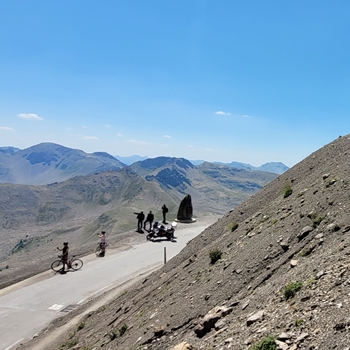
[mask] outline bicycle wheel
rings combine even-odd
[[[99,256],[101,252],[101,249],[100,244],[98,244],[95,250],[96,257],[97,256]]]
[[[51,269],[56,272],[58,272],[63,269],[63,262],[61,260],[58,260],[54,261],[51,265]]]
[[[71,268],[74,270],[80,270],[78,269],[82,268],[83,264],[83,261],[79,259],[75,259],[71,261]]]

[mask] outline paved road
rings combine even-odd
[[[134,246],[129,250],[119,251],[108,250],[105,258],[97,258],[91,255],[83,258],[84,264],[81,270],[61,275],[48,271],[32,278],[4,289],[0,291],[0,350],[7,350],[14,349],[19,344],[31,338],[39,331],[47,326],[50,321],[79,306],[108,290],[115,288],[131,281],[141,275],[160,267],[164,262],[164,246],[165,248],[167,261],[173,257],[193,238],[218,219],[218,217],[210,216],[199,219],[195,223],[187,224],[179,224],[175,233],[177,237],[177,242],[164,241],[160,243],[145,242]]]

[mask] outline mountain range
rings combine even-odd
[[[22,150],[11,147],[0,148],[0,182],[37,185],[63,181],[78,175],[87,175],[92,173],[122,169],[126,165],[104,151],[88,154],[80,150],[73,149],[52,143],[42,143]]]
[[[246,163],[237,162],[235,161],[228,163],[219,162],[215,161],[214,163],[219,164],[226,165],[234,168],[252,170],[257,170],[271,172],[278,174],[281,174],[290,168],[281,162],[270,162],[260,165],[262,166],[256,167]],[[142,161],[148,159],[148,157],[143,157],[136,155],[128,157],[114,156],[118,159],[125,164],[130,165],[138,161]],[[194,165],[199,165],[205,162],[205,160],[188,160]]]
[[[105,152],[86,153],[80,150],[68,148],[54,143],[43,143],[21,150],[14,147],[0,147],[0,182],[22,184],[39,185],[63,181],[78,175],[87,175],[100,172],[119,170],[128,165],[141,161],[146,161],[150,158],[135,156],[122,158],[126,163]],[[258,168],[242,163],[233,162],[229,164],[221,164],[240,169],[258,170],[280,174],[288,168],[283,163],[273,162],[265,164]]]

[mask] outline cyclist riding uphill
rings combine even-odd
[[[103,257],[105,256],[106,246],[107,246],[106,233],[105,231],[101,231],[101,233],[97,235],[101,238],[100,246],[101,250],[100,256]]]
[[[62,272],[62,273],[66,273],[65,270],[65,265],[67,265],[67,268],[71,268],[70,263],[68,259],[68,253],[69,251],[68,242],[64,242],[63,244],[63,248],[61,248],[57,247],[58,250],[62,251],[62,255],[61,257],[63,265]]]

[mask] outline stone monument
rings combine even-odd
[[[193,210],[191,196],[188,194],[187,194],[180,204],[177,215],[177,219],[175,221],[187,223],[195,222],[197,220],[192,218]]]

